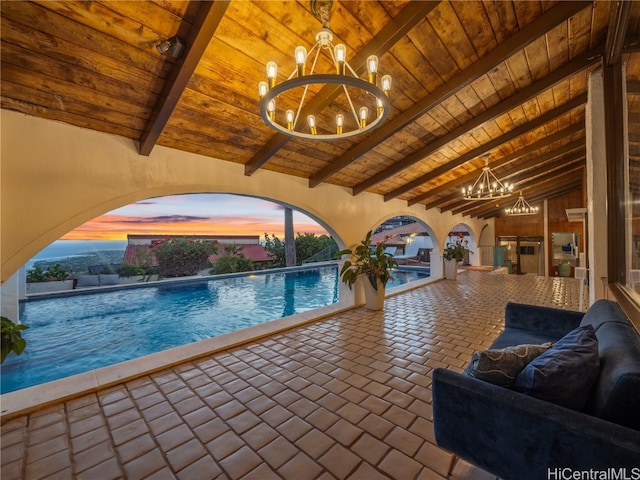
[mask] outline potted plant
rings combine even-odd
[[[457,264],[464,259],[466,251],[471,253],[467,247],[468,243],[468,240],[464,239],[464,235],[460,233],[455,241],[452,241],[452,235],[449,235],[449,241],[446,245],[443,256],[445,265],[445,278],[455,280],[457,276]]]
[[[6,317],[2,316],[0,318],[0,330],[1,346],[0,363],[3,363],[10,352],[14,352],[16,355],[20,355],[26,347],[26,341],[22,337],[22,331],[30,327],[24,325],[15,323]]]
[[[366,307],[373,310],[380,310],[383,306],[387,281],[394,279],[390,270],[398,264],[391,254],[385,252],[385,244],[380,242],[372,250],[371,245],[372,231],[369,231],[362,242],[352,249],[347,249],[337,252],[336,256],[349,255],[350,257],[341,268],[340,275],[343,282],[351,288],[356,281],[361,278],[365,293]]]

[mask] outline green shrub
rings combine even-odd
[[[249,271],[255,271],[254,262],[247,258],[241,254],[226,254],[219,257],[215,262],[213,267],[210,272],[213,274],[222,274]]]
[[[144,271],[141,267],[124,261],[118,271],[119,276],[127,278],[143,275]]]
[[[208,266],[208,257],[217,252],[217,243],[210,241],[197,241],[184,238],[177,238],[175,239],[161,241],[154,245],[153,252],[158,262],[159,275],[163,277],[176,277],[196,275],[198,271]]]
[[[50,266],[44,271],[38,266],[35,267],[27,272],[27,283],[35,283],[55,281],[62,281],[67,279],[70,273],[57,262],[54,266]]]

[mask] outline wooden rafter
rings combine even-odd
[[[353,147],[310,178],[309,186],[314,187],[330,176],[347,166],[394,134],[414,121],[436,105],[457,93],[463,88],[498,65],[545,33],[592,3],[581,1],[579,2],[562,2],[548,11],[533,22],[520,30],[506,41],[499,45],[489,53],[459,73],[408,109],[376,130],[376,133]]]
[[[223,0],[216,0],[209,2],[199,2],[200,6],[194,22],[189,31],[188,37],[185,38],[187,51],[183,61],[179,60],[175,64],[169,75],[154,107],[148,122],[141,136],[139,144],[139,153],[146,156],[150,154],[171,116],[182,94],[186,88],[193,74],[208,46],[229,5],[229,1]]]
[[[479,147],[470,151],[466,154],[436,168],[430,172],[392,191],[384,196],[385,201],[395,198],[447,172],[453,168],[457,167],[494,149],[523,135],[576,108],[583,106],[587,100],[587,94],[582,94],[557,108],[548,111],[536,119],[526,123],[503,135]]]
[[[560,68],[556,71],[533,84],[507,99],[501,102],[464,124],[414,152],[390,167],[360,183],[353,188],[353,194],[356,195],[389,178],[408,168],[444,146],[487,122],[492,120],[533,98],[548,89],[599,61],[599,54],[576,59]]]

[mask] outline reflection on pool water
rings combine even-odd
[[[22,334],[29,344],[21,356],[10,355],[1,366],[1,392],[5,393],[50,381],[209,338],[283,317],[330,305],[338,301],[338,274],[336,265],[299,271],[256,274],[239,277],[191,282],[178,282],[139,288],[131,288],[105,292],[80,294],[27,301],[22,308],[20,321],[31,327]],[[396,278],[389,288],[429,275],[418,272],[393,272]]]

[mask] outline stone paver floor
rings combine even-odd
[[[487,348],[502,329],[505,302],[514,301],[578,310],[578,283],[577,279],[505,275],[470,270],[459,275],[457,281],[442,281],[387,299],[383,312],[372,312],[359,308],[85,396],[7,421],[1,428],[1,479],[120,479],[332,479],[443,479],[451,456],[434,444],[431,402],[431,371],[438,366],[461,370],[475,350]],[[460,460],[454,471],[453,479],[488,479],[493,477]]]

